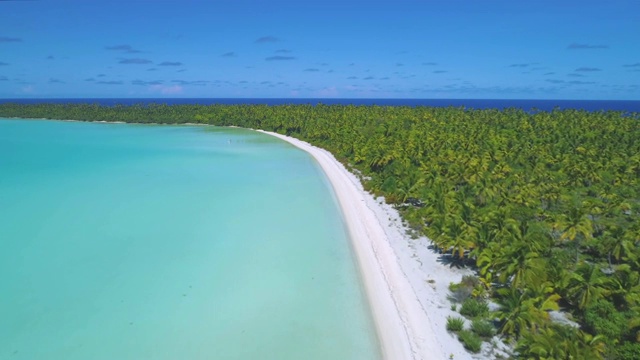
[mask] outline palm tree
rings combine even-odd
[[[444,249],[450,249],[453,255],[460,259],[463,259],[466,251],[472,249],[475,245],[474,239],[476,237],[474,228],[466,223],[461,217],[454,215],[450,215],[445,218],[444,232],[439,236],[438,241]]]
[[[554,293],[533,294],[523,293],[516,289],[512,288],[505,288],[497,290],[500,297],[497,299],[500,307],[496,313],[497,317],[501,322],[500,333],[518,338],[523,331],[535,331],[549,322],[548,310],[559,310],[558,303],[560,296]]]
[[[576,260],[577,265],[579,258],[580,240],[587,240],[591,238],[593,231],[592,223],[585,210],[582,206],[575,205],[568,208],[567,213],[560,214],[558,221],[554,224],[554,228],[561,230],[560,240],[570,240],[574,244]]]
[[[521,340],[517,345],[516,350],[521,357],[529,359],[550,360],[572,360],[576,359],[593,360],[598,360],[603,359],[605,348],[605,344],[602,337],[592,335],[576,329],[565,326],[557,325],[552,325],[543,328],[535,332],[525,332]]]
[[[612,284],[611,278],[604,274],[599,266],[586,263],[582,263],[571,276],[568,286],[567,292],[571,300],[577,305],[579,309],[583,309],[603,297],[610,293]]]
[[[568,359],[569,353],[567,345],[563,339],[559,337],[557,331],[556,332],[552,326],[542,328],[537,331],[531,332],[527,331],[523,332],[522,336],[515,349],[518,354],[523,358],[545,360]]]

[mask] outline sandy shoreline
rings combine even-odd
[[[448,333],[445,328],[447,315],[454,315],[447,300],[448,283],[460,281],[462,272],[451,269],[438,262],[438,255],[429,250],[427,239],[410,240],[406,235],[397,213],[393,208],[376,200],[363,189],[357,177],[349,172],[329,152],[299,140],[276,133],[260,131],[286,141],[312,155],[321,167],[332,185],[342,211],[349,233],[373,316],[384,359],[472,359],[471,355],[465,351],[454,335]]]

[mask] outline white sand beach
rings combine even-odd
[[[459,282],[464,272],[438,262],[439,256],[428,248],[429,242],[427,238],[412,239],[408,236],[396,210],[364,191],[358,178],[337,161],[331,153],[302,141],[276,133],[264,132],[282,139],[311,154],[320,165],[332,185],[346,222],[378,334],[384,359],[400,360],[407,359],[473,359],[454,336],[446,331],[446,317],[455,314],[451,309],[447,297],[449,282]]]

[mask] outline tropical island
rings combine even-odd
[[[534,111],[390,106],[308,105],[167,105],[103,106],[91,104],[26,104],[0,103],[0,116],[88,121],[166,124],[203,124],[258,129],[298,139],[328,151],[361,181],[364,189],[397,208],[413,237],[426,236],[433,242],[434,250],[451,266],[469,268],[473,273],[447,289],[452,309],[460,314],[449,317],[445,326],[472,352],[477,352],[496,335],[513,350],[513,357],[527,359],[640,359],[640,151],[640,114],[619,112],[590,112],[574,110]]]

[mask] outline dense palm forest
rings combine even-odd
[[[358,172],[366,189],[396,205],[414,232],[427,235],[444,255],[476,269],[479,277],[472,285],[469,297],[481,303],[489,299],[498,309],[490,315],[503,338],[514,343],[517,357],[527,359],[640,359],[640,114],[567,110],[528,112],[516,109],[498,110],[478,110],[459,108],[299,105],[266,106],[260,105],[163,105],[106,107],[85,104],[65,105],[24,105],[7,103],[0,105],[0,116],[147,123],[195,123],[263,129],[293,136],[330,151],[348,167]],[[550,312],[561,309],[578,327],[551,319]]]

